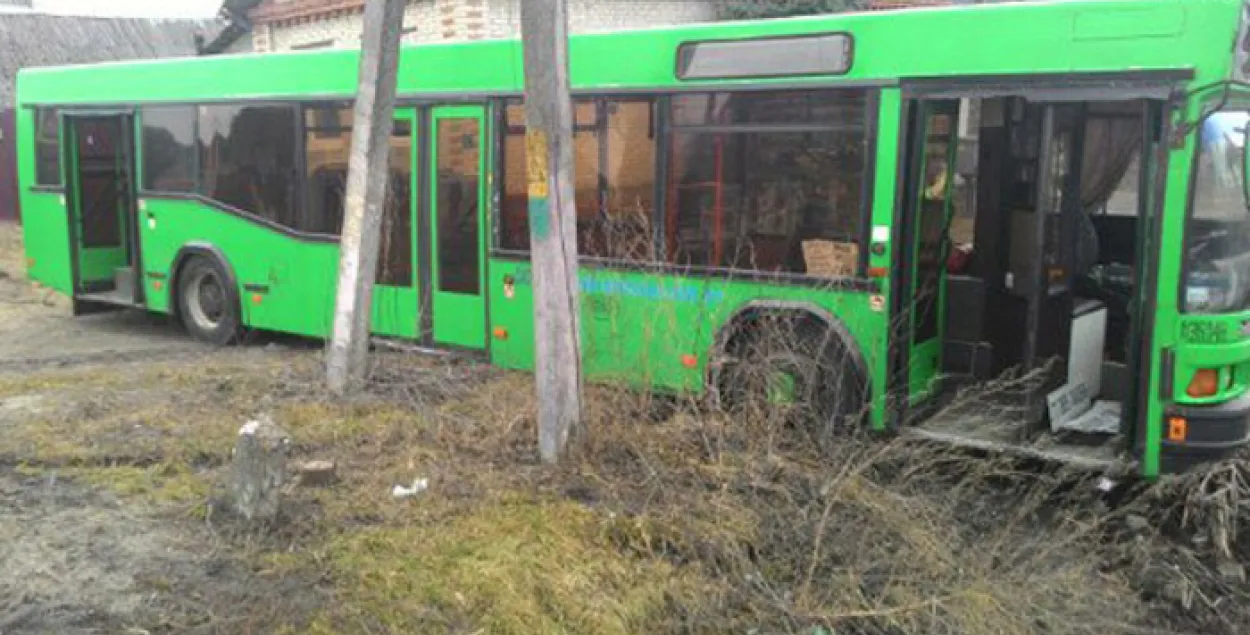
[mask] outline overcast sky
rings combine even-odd
[[[102,16],[149,17],[175,17],[206,18],[214,16],[221,5],[221,0],[34,0],[34,6],[37,10],[53,13]]]

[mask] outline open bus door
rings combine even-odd
[[[953,100],[913,100],[906,107],[906,152],[899,204],[892,243],[903,247],[891,284],[891,324],[892,332],[890,386],[894,422],[899,425],[910,417],[909,410],[933,403],[942,362],[946,264],[949,247],[946,238],[952,218],[957,144],[957,131],[960,101]]]
[[[1097,468],[1139,461],[1147,474],[1157,471],[1157,456],[1150,456],[1149,422],[1161,420],[1152,398],[1168,383],[1158,384],[1151,364],[1160,352],[1166,368],[1169,336],[1156,323],[1163,201],[1167,155],[1165,101],[1100,94],[1101,100],[1007,98],[997,103],[997,114],[979,152],[977,230],[978,260],[969,278],[983,285],[984,302],[946,308],[946,259],[954,197],[942,180],[952,178],[955,101],[914,99],[906,103],[902,166],[893,241],[901,246],[891,281],[890,420],[894,425],[922,423],[911,431],[922,437],[982,449],[1016,451],[1031,456]],[[985,314],[985,329],[975,328],[976,344],[987,347],[992,357],[972,370],[942,360],[943,344],[959,343],[957,323],[963,310]],[[1126,167],[1134,155],[1140,157],[1140,180],[1124,177],[1129,172],[1098,172],[1100,151],[1114,144],[1120,156],[1139,142],[1138,151],[1122,158]],[[1117,212],[1097,227],[1098,236],[1112,236],[1114,242],[1088,236],[1095,229],[1088,201],[1128,191]],[[949,402],[957,385],[983,385],[977,407]],[[1125,316],[1120,338],[1093,337],[1090,332],[1108,333],[1106,315]],[[1132,297],[1101,299],[1124,286],[1120,269],[1132,272]],[[1116,178],[1114,191],[1084,186],[1111,183]],[[1112,234],[1124,221],[1136,229]],[[1072,417],[1055,420],[1054,408]],[[1086,387],[1084,404],[1075,388]]]
[[[142,305],[142,285],[136,283],[140,266],[137,233],[134,165],[134,119],[130,112],[118,113],[72,113],[64,116],[63,155],[67,158],[66,185],[75,313],[88,313],[111,307]]]

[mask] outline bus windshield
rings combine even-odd
[[[1250,308],[1250,219],[1242,189],[1243,174],[1244,132],[1250,113],[1245,110],[1223,110],[1212,115],[1203,121],[1191,212],[1186,233],[1186,276],[1185,303],[1187,312],[1208,314],[1240,311]]]

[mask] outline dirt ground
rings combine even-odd
[[[232,616],[214,614],[215,608],[256,596],[281,603],[292,600],[236,556],[220,551],[211,526],[191,520],[185,508],[119,495],[101,482],[114,484],[134,466],[155,459],[131,455],[133,437],[157,434],[137,421],[107,449],[98,453],[42,454],[34,440],[47,440],[50,446],[72,447],[73,422],[103,416],[116,407],[138,413],[151,396],[134,393],[137,379],[155,368],[193,368],[209,359],[230,359],[237,351],[217,351],[196,343],[164,319],[132,311],[73,319],[66,298],[26,282],[21,269],[20,244],[15,227],[0,226],[0,625],[0,633],[108,633],[193,632],[200,626],[214,632],[240,632]],[[84,446],[109,442],[97,438],[82,440]]]
[[[547,468],[537,459],[531,379],[456,359],[376,353],[369,388],[351,401],[330,400],[322,393],[319,344],[266,336],[246,346],[216,349],[194,344],[175,326],[142,314],[120,313],[72,319],[66,302],[23,280],[19,242],[11,228],[0,227],[0,634],[480,633],[730,633],[827,635],[1228,634],[1250,632],[1250,589],[1244,579],[1250,547],[1250,467],[1234,461],[1188,479],[1101,496],[1091,476],[900,442],[849,438],[825,450],[768,421],[711,413],[667,398],[596,388],[589,390],[586,435],[563,466]],[[287,486],[282,519],[262,528],[238,521],[221,500],[233,444],[240,425],[263,413],[291,434],[293,461],[334,460],[338,481],[325,487]],[[391,489],[426,478],[428,491],[397,499]]]

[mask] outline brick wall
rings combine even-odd
[[[405,42],[421,42],[513,37],[519,34],[519,0],[411,0],[405,14]],[[570,0],[570,26],[576,33],[711,20],[716,16],[709,0]],[[357,8],[309,17],[256,25],[253,41],[256,51],[278,51],[302,48],[355,47],[360,43],[361,13]]]

